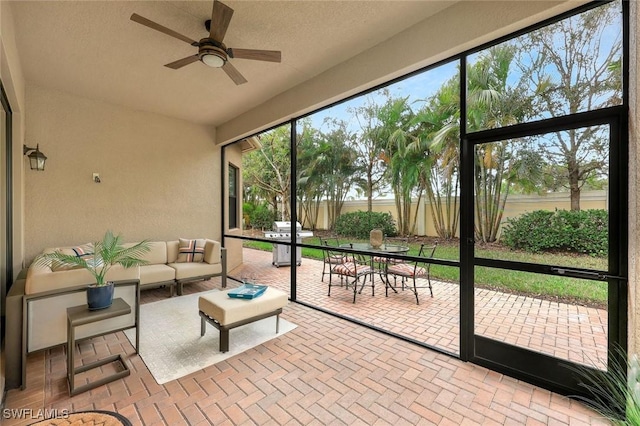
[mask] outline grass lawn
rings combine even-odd
[[[475,267],[475,282],[477,287],[495,289],[495,290],[536,296],[541,298],[599,307],[606,309],[607,297],[607,283],[598,281],[571,278],[483,267]],[[563,254],[535,254],[517,251],[506,250],[497,246],[488,247],[476,246],[476,257],[535,263],[607,270],[606,259],[587,256],[582,256]],[[430,269],[432,278],[453,282],[459,282],[459,269],[455,267],[433,264]],[[457,245],[447,245],[443,244],[438,246],[435,254],[435,258],[458,261],[459,257],[459,249]],[[244,241],[245,247],[268,251],[272,251],[272,242]],[[322,249],[302,248],[302,257],[322,260]],[[420,247],[420,243],[410,243],[410,254],[417,255]],[[310,244],[317,244],[318,240],[314,237],[306,241]]]

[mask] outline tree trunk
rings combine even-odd
[[[575,188],[572,184],[571,188],[570,197],[570,207],[572,211],[580,211],[580,196],[581,192],[580,188],[576,185]]]
[[[571,159],[568,164],[569,187],[570,189],[570,207],[572,211],[580,211],[580,195],[581,195],[579,174],[579,167],[577,163],[574,159]]]

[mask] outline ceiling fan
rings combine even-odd
[[[179,69],[198,60],[211,67],[220,68],[238,85],[248,82],[240,72],[229,62],[229,58],[245,59],[275,62],[281,62],[281,51],[231,48],[227,48],[223,40],[234,12],[231,8],[218,0],[214,0],[211,20],[205,21],[205,28],[209,32],[209,36],[196,41],[139,15],[135,13],[131,15],[130,20],[183,41],[198,48],[198,53],[170,63],[164,66],[173,69]]]

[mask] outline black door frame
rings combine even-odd
[[[609,367],[616,361],[619,366],[620,359],[614,359],[617,348],[627,348],[627,261],[627,162],[628,142],[626,124],[626,107],[620,106],[545,120],[467,134],[463,143],[462,169],[464,173],[463,200],[465,204],[461,219],[461,241],[466,241],[461,246],[465,282],[461,282],[462,298],[470,308],[462,325],[461,335],[469,339],[465,344],[465,359],[472,362],[563,394],[583,394],[584,390],[574,372],[566,366],[577,364],[520,347],[494,340],[474,333],[474,268],[478,266],[524,271],[534,273],[596,280],[608,283],[608,333]],[[476,145],[521,137],[531,136],[597,125],[608,125],[610,138],[609,151],[609,263],[607,271],[596,271],[585,269],[480,258],[474,255],[474,228],[473,187],[474,149]]]

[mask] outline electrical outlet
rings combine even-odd
[[[93,180],[95,183],[99,183],[101,182],[100,178],[99,173],[93,173]]]

